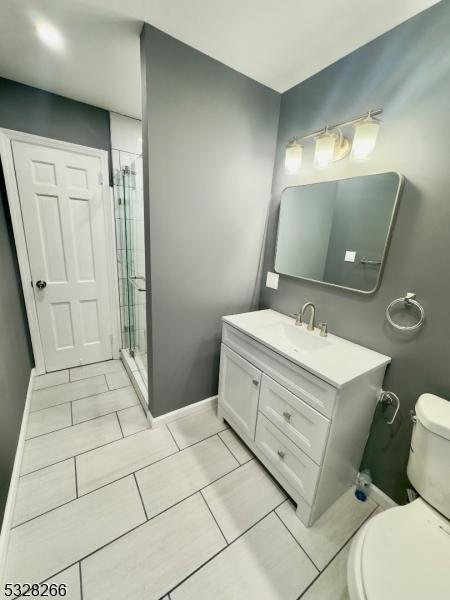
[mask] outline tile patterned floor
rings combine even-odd
[[[296,517],[291,501],[230,429],[218,420],[213,410],[208,408],[151,431],[120,361],[110,361],[45,375],[36,379],[8,555],[6,580],[12,582],[51,582],[68,584],[67,600],[254,600],[348,600],[346,584],[346,563],[351,539],[364,522],[381,509],[371,500],[360,504],[349,489],[311,528],[305,528]]]

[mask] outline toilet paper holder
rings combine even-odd
[[[386,421],[386,424],[391,425],[393,424],[398,414],[400,407],[400,400],[398,396],[394,392],[390,391],[381,390],[378,398],[378,402],[384,406],[391,406],[395,404],[395,408],[394,413],[391,419]]]

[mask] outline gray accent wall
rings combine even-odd
[[[2,522],[22,419],[23,410],[33,361],[20,279],[4,181],[0,164],[0,272],[2,280],[0,287],[0,527]]]
[[[280,95],[156,29],[145,24],[141,38],[143,86],[144,174],[148,297],[150,409],[157,416],[217,394],[222,315],[247,311],[257,306],[259,292],[257,276],[272,178]]]
[[[421,393],[430,392],[450,399],[450,278],[448,265],[450,258],[450,27],[450,2],[445,0],[366,45],[282,95],[272,202],[269,217],[263,274],[273,269],[277,214],[281,191],[284,187],[321,179],[325,174],[314,173],[311,167],[313,145],[308,145],[304,158],[304,168],[299,176],[285,176],[283,166],[284,147],[291,136],[305,134],[331,123],[347,120],[371,107],[384,106],[383,121],[376,150],[371,160],[364,164],[352,164],[348,159],[332,165],[325,175],[331,179],[387,171],[398,171],[407,178],[383,278],[378,293],[368,297],[282,276],[278,291],[262,288],[261,305],[289,314],[307,300],[316,303],[319,321],[328,321],[330,332],[391,356],[392,360],[385,381],[385,388],[398,393],[402,404],[400,417],[393,427],[387,426],[377,411],[362,465],[371,468],[375,484],[398,501],[405,502],[406,470],[412,428],[409,413]],[[384,314],[388,303],[409,291],[416,292],[426,311],[426,325],[415,335],[401,335],[389,329]]]
[[[110,126],[109,112],[103,109],[10,80],[0,77],[0,127],[10,129],[108,151],[110,176],[112,182]]]

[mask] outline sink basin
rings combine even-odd
[[[319,336],[318,330],[313,331],[309,331],[304,327],[297,326],[289,323],[276,323],[259,328],[261,333],[265,338],[270,340],[273,345],[290,346],[293,351],[298,352],[313,352],[329,347],[329,341],[325,338]]]
[[[294,319],[270,309],[256,311],[223,317],[224,324],[235,328],[334,386],[340,387],[362,375],[386,365],[391,361],[389,357],[329,333],[327,337],[321,337],[318,329],[309,332],[305,325],[296,327]]]

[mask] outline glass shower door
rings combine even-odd
[[[130,361],[133,374],[144,387],[148,390],[147,363],[146,290],[145,265],[144,222],[142,172],[142,157],[140,157],[121,170],[119,183],[120,187],[120,197],[122,204],[121,218],[119,222],[122,251],[120,255],[120,261],[122,297],[122,345]]]

